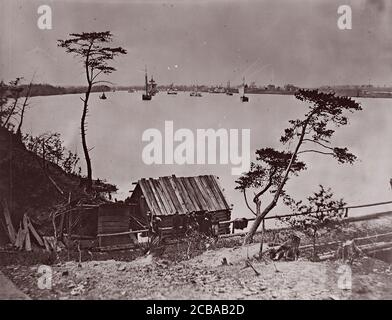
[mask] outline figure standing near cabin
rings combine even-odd
[[[219,220],[214,216],[213,215],[211,220],[212,228],[212,236],[213,236],[215,240],[217,240],[219,236]]]
[[[151,247],[155,247],[159,245],[161,241],[161,232],[160,228],[161,220],[159,217],[153,216],[151,223],[150,229]]]
[[[201,223],[200,230],[203,235],[208,236],[206,237],[212,236],[212,223],[211,218],[212,218],[210,213],[206,213],[205,212],[204,217]]]

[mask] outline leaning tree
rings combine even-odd
[[[255,220],[245,238],[243,243],[249,243],[253,241],[253,236],[266,216],[277,204],[280,197],[286,195],[285,186],[289,178],[296,175],[301,171],[306,169],[306,164],[299,159],[300,154],[315,153],[326,156],[332,156],[340,163],[347,163],[351,164],[356,160],[356,156],[348,151],[348,147],[340,147],[332,146],[332,139],[337,127],[347,125],[348,121],[347,113],[361,110],[360,104],[349,98],[338,96],[333,93],[326,93],[315,90],[300,90],[294,95],[297,99],[308,104],[308,109],[303,118],[288,121],[290,126],[286,128],[279,141],[284,145],[295,146],[293,150],[288,152],[278,151],[271,148],[265,148],[256,151],[256,163],[252,163],[249,172],[243,174],[237,181],[237,187],[244,195],[247,206],[256,216]],[[273,195],[272,199],[261,211],[261,197],[269,191]],[[255,209],[252,209],[247,199],[246,192],[250,189],[256,190],[253,199]]]
[[[83,150],[87,168],[87,185],[86,185],[88,192],[92,187],[92,167],[86,140],[86,118],[88,111],[88,104],[91,91],[94,85],[109,81],[99,81],[97,80],[100,75],[110,74],[117,69],[109,65],[110,61],[120,54],[127,54],[126,50],[120,47],[110,47],[108,43],[112,42],[113,37],[110,31],[105,32],[77,33],[70,34],[70,38],[65,40],[58,40],[58,46],[64,48],[67,53],[71,53],[82,60],[85,74],[88,86],[85,93],[85,97],[80,99],[83,101],[83,110],[81,118],[81,133]]]

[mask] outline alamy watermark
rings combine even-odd
[[[216,129],[197,129],[196,132],[186,128],[178,129],[174,131],[173,121],[165,121],[163,134],[159,129],[155,128],[146,129],[143,133],[142,138],[142,142],[149,142],[144,148],[142,152],[142,159],[144,163],[148,165],[157,164],[176,164],[180,165],[189,164],[211,164],[232,165],[231,171],[232,175],[238,175],[250,169],[250,129],[226,129],[222,128]]]
[[[53,275],[53,271],[51,267],[46,265],[40,265],[37,271],[40,276],[38,277],[37,284],[38,288],[42,290],[49,289],[49,290],[52,289],[52,283]]]

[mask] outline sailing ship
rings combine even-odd
[[[231,92],[230,85],[230,81],[228,81],[226,91],[226,95],[228,95],[232,96],[233,94],[233,92]]]
[[[107,98],[104,92],[102,92],[102,94],[99,98],[104,100],[107,99]]]
[[[172,95],[177,95],[177,91],[175,91],[173,83],[172,83],[169,88],[167,92],[167,94]]]
[[[142,100],[146,100],[144,101],[151,100],[152,98],[152,96],[150,92],[149,87],[147,72],[147,68],[145,68],[145,92],[146,93],[142,94]]]
[[[250,99],[246,96],[245,95],[245,90],[247,87],[247,85],[245,83],[245,78],[243,78],[243,84],[239,87],[239,91],[240,97],[241,102],[248,102],[249,100]]]

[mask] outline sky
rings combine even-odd
[[[0,79],[8,81],[20,75],[29,80],[35,73],[34,82],[48,83],[56,85],[84,85],[85,79],[80,62],[57,46],[57,39],[66,39],[69,33],[73,33],[110,30],[114,36],[113,46],[122,46],[128,51],[127,55],[116,58],[113,64],[118,70],[104,79],[119,85],[135,85],[143,83],[143,71],[145,64],[159,84],[225,84],[228,80],[234,85],[241,83],[243,77],[260,85],[271,83],[281,85],[289,83],[305,87],[342,84],[361,84],[392,85],[392,1],[370,0],[217,0],[181,1],[71,0],[0,0]],[[338,15],[337,10],[340,5],[350,5],[352,9],[352,30],[340,30],[337,26]],[[52,30],[40,30],[37,25],[38,16],[37,9],[44,3],[52,8]]]

